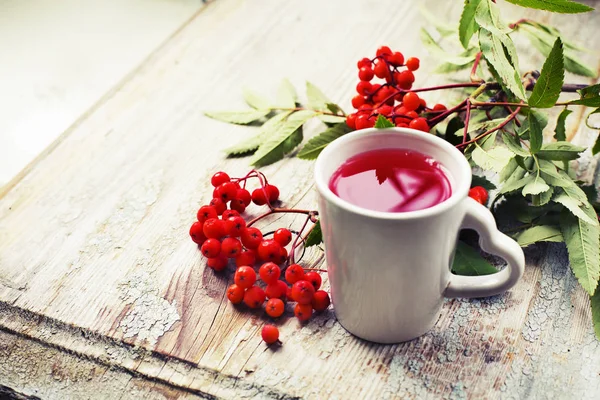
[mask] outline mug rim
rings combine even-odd
[[[461,152],[448,142],[432,134],[408,128],[399,128],[395,127],[381,129],[375,128],[363,129],[349,133],[334,140],[318,155],[315,165],[314,174],[317,190],[326,200],[349,212],[371,218],[389,220],[408,220],[422,218],[440,214],[454,207],[462,200],[467,197],[470,188],[472,176],[471,168],[468,161]],[[454,177],[456,184],[450,197],[440,203],[424,209],[404,212],[390,212],[370,210],[353,204],[337,196],[329,187],[329,177],[323,177],[323,169],[327,158],[341,147],[351,142],[367,136],[375,137],[392,133],[414,137],[430,143],[456,158],[460,167],[460,176]]]

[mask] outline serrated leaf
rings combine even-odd
[[[591,308],[592,314],[592,320],[596,336],[600,341],[600,291],[596,291],[594,295],[590,297]]]
[[[321,114],[317,116],[321,121],[327,124],[335,124],[339,123],[344,122],[346,121],[346,117],[340,116],[327,115],[325,114]]]
[[[535,85],[529,98],[528,104],[533,107],[542,108],[549,108],[554,106],[560,95],[564,81],[564,64],[563,45],[559,36],[555,42],[552,49],[543,66],[539,77]]]
[[[569,104],[582,105],[592,107],[600,107],[600,84],[595,84],[582,89],[577,91],[580,95],[580,99],[574,100],[569,102]]]
[[[224,150],[228,158],[229,157],[239,157],[248,155],[253,152],[269,137],[275,133],[279,126],[292,112],[284,112],[276,115],[271,118],[261,126],[257,134],[234,145]]]
[[[559,114],[556,125],[554,138],[558,141],[566,141],[566,119],[572,112],[573,111],[566,108]]]
[[[553,186],[564,187],[568,187],[576,184],[566,175],[562,175],[557,171],[557,167],[552,162],[540,159],[539,161],[540,171],[545,181],[549,184]]]
[[[519,179],[516,174],[513,179],[507,180],[505,184],[501,187],[499,193],[502,194],[513,192],[522,188],[526,185],[533,181],[536,175],[530,174],[524,177],[525,171],[521,169],[519,170],[524,172]]]
[[[396,126],[390,121],[382,115],[380,114],[377,119],[374,126],[375,128],[379,129],[392,128]]]
[[[543,145],[541,149],[537,154],[538,158],[542,159],[559,161],[563,161],[574,160],[579,158],[579,153],[583,152],[586,149],[584,147],[576,146],[569,142],[554,142],[552,143],[548,143]]]
[[[505,0],[508,2],[524,7],[560,13],[579,13],[592,11],[594,8],[588,6],[577,2],[566,0]]]
[[[568,254],[571,267],[581,286],[592,296],[595,292],[600,274],[600,256],[599,252],[600,244],[599,240],[600,232],[598,225],[594,225],[588,224],[567,212],[563,211],[560,216],[560,225],[564,240],[567,246]]]
[[[562,234],[559,228],[555,226],[539,225],[527,229],[515,235],[514,238],[521,247],[526,247],[532,244],[540,242],[562,242],[563,238]]]
[[[471,188],[473,187],[480,186],[484,188],[488,191],[490,191],[496,189],[496,185],[495,185],[485,177],[472,174],[472,178],[471,183]]]
[[[322,241],[322,232],[320,224],[320,221],[317,221],[313,227],[313,228],[307,237],[304,246],[307,247],[318,245],[323,242]]]
[[[327,104],[331,102],[318,87],[309,82],[306,82],[306,91],[308,102],[309,107],[314,110],[324,111],[328,111]]]
[[[479,31],[479,41],[482,52],[487,62],[493,67],[493,71],[497,74],[503,86],[515,96],[522,100],[526,100],[525,92],[516,64],[515,60],[509,60],[507,56],[506,51],[510,54],[511,50],[507,49],[501,40],[499,36],[494,35],[486,29],[481,28]]]
[[[452,266],[452,273],[465,276],[476,276],[493,274],[499,271],[482,257],[475,249],[461,241],[458,241]]]
[[[208,111],[204,113],[207,116],[214,119],[225,122],[245,125],[260,119],[264,117],[270,113],[270,110],[259,110],[249,109],[251,110],[233,111]]]
[[[514,158],[509,161],[509,162],[502,170],[499,175],[499,180],[500,182],[504,182],[512,176],[519,167],[515,159]],[[523,169],[523,174],[521,177],[526,173]]]
[[[525,157],[529,156],[529,152],[521,146],[521,144],[518,138],[506,132],[502,132],[502,138],[508,149],[517,155]]]
[[[478,28],[475,19],[475,13],[478,6],[481,0],[465,0],[463,10],[459,22],[459,39],[462,45],[465,49],[468,47],[471,37],[474,35]]]
[[[541,149],[543,142],[543,134],[541,125],[539,121],[536,117],[534,113],[530,113],[527,120],[529,125],[529,132],[530,150],[531,154],[535,154]]]
[[[543,206],[550,202],[551,199],[554,193],[554,188],[550,186],[548,190],[540,194],[539,193],[538,199],[539,203],[535,205],[537,206]]]
[[[269,100],[256,93],[248,88],[243,88],[243,95],[244,99],[249,106],[255,109],[260,110],[266,110],[272,108],[272,106]]]
[[[591,205],[587,202],[587,198],[582,199],[581,196],[577,195],[574,188],[582,190],[575,186],[573,187],[558,188],[551,200],[564,206],[574,215],[579,219],[591,225],[598,225],[598,221],[595,213]],[[585,197],[585,193],[582,192],[584,197]]]
[[[421,28],[420,35],[421,41],[428,52],[437,57],[441,61],[460,66],[470,63],[474,60],[474,54],[472,54],[472,49],[471,51],[458,56],[449,53],[442,49],[426,30],[423,28]]]
[[[297,101],[297,95],[296,91],[294,87],[288,79],[283,79],[278,88],[277,93],[277,105],[282,108],[295,108]]]
[[[293,113],[279,126],[277,130],[272,133],[258,149],[250,161],[253,166],[262,166],[271,164],[282,159],[285,155],[293,150],[302,140],[302,130],[300,129],[305,122],[314,117],[316,113],[310,110],[302,110]]]
[[[530,195],[536,195],[540,194],[549,190],[550,188],[538,172],[537,174],[531,174],[532,179],[523,187],[522,192],[523,196]]]
[[[330,143],[334,140],[352,131],[345,123],[341,123],[335,125],[318,135],[310,139],[298,154],[298,158],[310,160],[316,159],[322,150]]]
[[[514,155],[511,151],[503,147],[495,147],[487,151],[477,145],[472,154],[472,158],[475,163],[485,170],[492,170],[498,172],[502,170]]]
[[[506,117],[502,118],[496,118],[491,120],[487,120],[487,119],[483,121],[475,123],[470,123],[469,128],[469,133],[473,133],[477,134],[481,131],[486,131],[496,126],[505,121]]]

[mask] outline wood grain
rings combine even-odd
[[[103,398],[114,389],[126,396],[138,384],[148,393],[165,384],[167,398],[177,398],[180,394],[229,398],[526,398],[597,398],[600,394],[600,353],[591,328],[588,299],[569,270],[563,246],[544,246],[528,251],[528,268],[522,281],[510,293],[483,300],[448,300],[435,329],[417,340],[396,346],[382,346],[358,340],[343,330],[330,310],[301,327],[293,317],[278,322],[284,346],[273,352],[261,343],[262,312],[240,311],[224,300],[225,289],[231,282],[232,268],[220,276],[205,268],[198,250],[186,233],[199,205],[211,199],[210,174],[222,168],[238,176],[248,171],[247,160],[225,160],[220,150],[252,133],[250,128],[227,125],[204,117],[202,110],[243,108],[241,89],[244,84],[274,95],[279,78],[289,77],[299,88],[305,79],[315,83],[346,109],[356,81],[354,63],[383,43],[424,59],[416,78],[424,86],[444,79],[429,72],[436,60],[426,56],[418,40],[419,13],[415,1],[392,2],[330,1],[283,2],[220,0],[210,5],[142,66],[131,79],[85,117],[0,198],[0,330],[7,348],[15,352],[24,340],[34,341],[46,357],[60,357],[53,352],[70,353],[73,369],[81,359],[135,378],[137,383],[89,390],[85,396]],[[289,158],[263,170],[279,188],[287,205],[314,208],[311,162]],[[600,13],[566,17],[532,12],[501,4],[508,20],[536,14],[596,50],[600,42],[594,34]],[[12,370],[16,362],[8,357],[0,362],[0,383],[31,395],[35,385],[24,384]],[[461,2],[422,2],[439,15],[459,15]],[[523,68],[539,67],[542,60],[520,42],[522,53],[530,55]],[[273,218],[264,229],[301,223],[289,218]],[[577,120],[570,128],[581,132],[581,141],[592,136]],[[49,399],[68,392],[44,390]],[[305,260],[316,260],[319,251],[311,249]],[[323,128],[315,125],[306,132],[312,134]],[[39,377],[40,387],[50,387]]]

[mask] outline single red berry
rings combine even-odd
[[[418,114],[414,111],[410,111],[405,114],[405,115],[410,118],[413,119],[418,118]]]
[[[253,308],[259,308],[264,302],[266,298],[265,293],[263,289],[257,286],[252,286],[246,290],[243,301],[248,307]]]
[[[389,71],[388,67],[386,63],[380,60],[375,64],[375,66],[373,70],[376,76],[380,78],[384,78],[389,75]]]
[[[392,107],[388,105],[381,105],[376,111],[380,114],[387,116],[392,113]]]
[[[217,192],[222,201],[226,203],[234,199],[237,193],[238,188],[237,185],[232,182],[225,182],[217,187]]]
[[[208,258],[207,261],[207,266],[216,271],[220,271],[224,270],[227,266],[228,261],[226,257],[221,254],[217,256],[212,258]]]
[[[269,184],[266,187],[268,198],[270,203],[272,203],[278,200],[279,198],[280,192],[277,186]]]
[[[217,187],[226,182],[230,182],[230,178],[228,174],[224,172],[221,171],[216,173],[212,176],[211,181],[212,186],[216,188]]]
[[[367,95],[373,91],[375,90],[373,85],[369,82],[364,81],[360,81],[356,86],[356,90],[359,95]]]
[[[351,103],[354,108],[357,109],[366,102],[364,96],[360,95],[357,95],[352,98]]]
[[[232,284],[228,289],[226,295],[230,302],[234,304],[238,304],[242,302],[244,297],[245,291],[244,289],[235,284]]]
[[[199,222],[204,223],[207,219],[212,218],[217,218],[218,214],[216,208],[212,206],[205,205],[201,207],[200,208],[197,213],[197,218]]]
[[[244,212],[246,208],[246,205],[245,205],[243,200],[239,199],[232,199],[230,203],[230,208],[240,213]]]
[[[291,231],[285,228],[280,228],[275,231],[273,239],[277,242],[282,246],[284,247],[288,245],[291,241],[292,240],[292,236]]]
[[[203,232],[203,224],[199,222],[194,222],[191,226],[189,232],[189,233],[191,237],[194,242],[200,245],[202,245],[207,238],[206,237]]]
[[[245,207],[249,206],[251,202],[251,195],[249,191],[245,189],[238,189],[236,194],[236,198],[244,202]]]
[[[300,280],[293,284],[292,289],[292,296],[293,300],[294,300],[300,304],[310,304],[311,301],[316,290],[312,284],[306,280]]]
[[[246,248],[251,249],[257,249],[259,245],[263,240],[263,236],[260,230],[254,227],[249,227],[241,231],[241,239],[242,243]]]
[[[305,278],[304,279],[312,284],[315,290],[317,290],[321,287],[322,281],[322,279],[319,273],[315,271],[310,271],[305,274]]]
[[[261,335],[263,340],[266,344],[270,345],[275,343],[279,341],[279,331],[277,327],[272,325],[266,325],[262,328]]]
[[[346,123],[350,129],[356,129],[356,114],[354,113],[350,113],[352,114],[348,114],[346,118]]]
[[[255,264],[256,260],[256,255],[254,251],[255,250],[251,250],[245,249],[247,250],[242,250],[235,259],[236,265],[236,266],[240,267],[241,266],[252,266]]]
[[[469,190],[469,197],[470,197],[477,201],[481,204],[485,205],[487,201],[489,196],[487,190],[481,186],[475,186]]]
[[[368,128],[372,127],[370,125],[369,116],[364,114],[357,116],[356,123],[356,129],[359,130]]]
[[[268,261],[275,262],[280,260],[281,247],[278,243],[273,240],[269,239],[270,240],[264,240],[258,245],[257,252],[258,258],[263,261]]]
[[[288,256],[288,252],[286,248],[282,247],[281,246],[280,252],[280,256],[279,263],[281,264],[285,262],[287,260]]]
[[[357,66],[359,69],[363,67],[370,67],[371,63],[370,59],[366,58],[362,58],[362,59],[358,61]]]
[[[292,289],[293,288],[289,287],[286,290],[285,297],[286,295],[286,299],[290,300],[288,301],[293,301],[292,294]]]
[[[234,258],[241,253],[242,249],[242,245],[240,241],[236,238],[228,237],[223,240],[221,245],[222,251],[228,258]]]
[[[227,208],[227,206],[220,198],[214,197],[209,204],[214,207],[217,212],[218,215],[221,215]]]
[[[329,306],[331,302],[328,293],[322,290],[317,290],[314,295],[311,303],[312,307],[315,311],[322,311],[326,310]]]
[[[420,107],[418,108],[426,108],[427,106],[426,100],[422,98],[420,98]]]
[[[208,239],[202,244],[201,249],[202,254],[206,257],[209,258],[217,257],[221,252],[221,242],[217,239],[211,238],[209,239]]]
[[[376,54],[376,56],[391,55],[392,53],[390,47],[386,46],[381,46],[377,49]]]
[[[405,70],[397,74],[395,78],[399,87],[402,89],[409,90],[414,82],[414,74],[409,70]]]
[[[241,233],[246,227],[246,221],[240,216],[229,217],[226,221],[228,222],[226,225],[227,229],[226,233],[230,236],[235,237],[240,237]]]
[[[370,66],[368,67],[360,67],[358,75],[360,80],[363,81],[369,81],[374,78],[374,73]]]
[[[413,92],[409,92],[404,95],[403,100],[403,106],[409,111],[413,111],[417,109],[420,105],[420,100],[419,96],[415,93]]]
[[[222,220],[226,220],[232,217],[236,216],[240,216],[240,214],[238,211],[234,210],[225,210],[222,214]]]
[[[422,117],[418,117],[420,118],[413,119],[409,124],[409,128],[419,130],[426,132],[429,132],[429,126],[426,119]]]
[[[283,281],[282,280],[278,280],[273,283],[267,285],[265,290],[267,298],[271,299],[272,298],[280,298],[284,297],[287,293],[288,288],[287,284]]]
[[[418,58],[414,57],[411,57],[406,60],[406,67],[411,71],[415,71],[419,68],[420,64],[420,60]]]
[[[446,111],[447,109],[447,107],[445,105],[441,104],[435,104],[433,108],[433,111]]]
[[[299,281],[304,279],[305,278],[305,274],[304,270],[300,265],[296,264],[292,264],[286,269],[285,276],[286,281],[291,284],[294,284]]]
[[[272,262],[267,262],[262,265],[259,269],[259,275],[262,280],[267,284],[271,284],[276,282],[280,278],[281,271],[278,265]]]
[[[309,304],[299,304],[301,303],[295,305],[294,312],[295,316],[297,317],[299,321],[303,322],[309,320],[312,315],[313,309],[311,305]]]
[[[203,231],[204,235],[208,238],[220,239],[222,237],[226,235],[225,229],[225,225],[222,220],[215,218],[210,218],[205,221],[203,227]]]
[[[249,266],[242,266],[237,268],[234,277],[234,282],[239,286],[245,289],[250,288],[256,281],[256,274],[253,268]]]
[[[283,302],[281,299],[277,298],[272,298],[267,301],[265,308],[266,313],[270,316],[274,318],[280,317],[284,312],[285,307]]]
[[[257,205],[261,206],[267,204],[267,198],[265,194],[265,190],[261,188],[256,188],[252,193],[251,197],[253,202]]]
[[[394,52],[388,59],[391,64],[397,67],[403,65],[404,63],[404,57],[402,53],[398,52]]]

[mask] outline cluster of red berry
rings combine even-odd
[[[234,259],[237,267],[234,277],[234,283],[227,290],[227,297],[232,304],[244,303],[248,307],[254,309],[262,307],[266,300],[265,311],[272,318],[280,317],[285,311],[285,301],[292,301],[297,303],[294,308],[294,314],[301,321],[307,321],[315,311],[323,311],[329,307],[330,301],[328,293],[320,289],[322,279],[318,272],[305,269],[297,263],[284,267],[289,261],[287,246],[292,242],[292,232],[286,228],[280,228],[275,231],[272,239],[266,239],[260,229],[250,226],[252,222],[247,222],[240,214],[252,203],[260,206],[267,204],[270,210],[279,197],[278,187],[269,184],[266,178],[262,173],[253,170],[242,178],[230,178],[226,172],[218,172],[212,176],[211,182],[214,187],[213,198],[209,204],[201,206],[197,214],[198,221],[193,223],[190,229],[190,235],[193,241],[199,245],[202,253],[208,260],[206,265],[216,271],[223,271],[227,267],[229,259]],[[247,182],[251,177],[260,180],[260,186],[251,193],[245,188]],[[256,271],[257,262],[261,264],[258,270],[258,276],[263,284],[259,286]],[[296,251],[293,244],[289,252]],[[273,342],[278,340],[278,335]]]
[[[480,186],[475,186],[469,190],[468,196],[483,205],[487,204],[488,198],[488,192],[484,187]]]
[[[352,106],[358,111],[348,115],[346,121],[349,127],[356,130],[374,127],[378,115],[383,115],[398,127],[407,127],[427,132],[430,130],[429,125],[423,113],[435,114],[445,111],[446,107],[441,104],[437,104],[432,108],[428,108],[424,99],[420,98],[418,94],[410,91],[415,80],[413,72],[419,68],[420,60],[415,57],[408,58],[405,62],[402,52],[392,52],[388,46],[380,46],[376,53],[376,57],[372,59],[364,58],[358,62],[358,76],[360,80],[356,88],[358,94],[352,98]],[[381,83],[371,83],[374,77],[382,79]],[[403,66],[406,69],[400,70]]]

